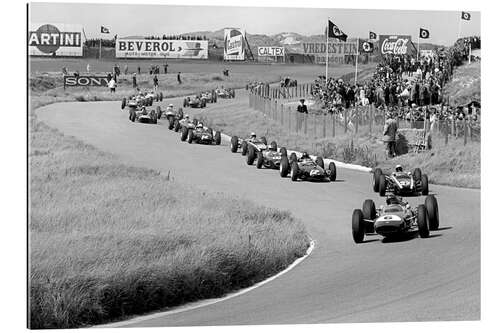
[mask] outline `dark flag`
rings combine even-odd
[[[421,28],[420,27],[420,32],[419,37],[423,39],[428,39],[430,35],[429,32],[429,30]]]
[[[328,37],[331,38],[335,38],[341,40],[345,42],[346,41],[348,36],[337,27],[334,23],[329,20],[328,21]]]
[[[370,31],[369,34],[369,39],[374,40],[377,38],[377,34],[373,32]]]
[[[461,19],[469,21],[471,18],[471,17],[470,13],[466,12],[464,12],[462,11],[461,15]]]
[[[103,26],[101,26],[101,33],[107,34],[111,33],[110,32],[109,28],[107,28]]]
[[[360,39],[359,41],[358,48],[358,53],[373,53],[374,48],[374,44],[372,42],[365,40]]]

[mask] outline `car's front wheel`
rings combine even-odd
[[[363,213],[360,209],[356,209],[353,211],[352,218],[352,233],[353,239],[355,243],[362,243],[364,239],[365,233],[365,225],[364,220]]]
[[[421,238],[425,238],[429,237],[429,232],[428,217],[427,210],[425,205],[422,204],[418,206],[417,215],[417,217],[418,231]]]

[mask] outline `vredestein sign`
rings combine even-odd
[[[328,42],[328,59],[329,63],[334,64],[341,64],[345,63],[345,56],[356,55],[357,51],[358,44],[355,42]],[[303,49],[303,53],[309,55],[313,55],[315,59],[315,63],[326,63],[326,42],[319,43],[313,42],[311,43],[302,43]]]

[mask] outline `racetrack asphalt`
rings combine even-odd
[[[247,166],[241,154],[231,154],[227,142],[220,146],[206,146],[180,142],[180,134],[168,130],[165,118],[156,125],[133,123],[128,120],[128,112],[120,110],[120,102],[76,102],[48,105],[37,110],[38,119],[67,135],[73,136],[106,152],[110,152],[120,161],[132,165],[156,169],[180,182],[216,192],[224,192],[268,206],[288,210],[303,221],[316,246],[311,255],[299,265],[284,275],[245,294],[211,305],[172,314],[166,313],[131,323],[123,322],[124,326],[170,326],[280,324],[350,322],[465,320],[480,320],[480,190],[431,185],[431,191],[439,200],[440,230],[432,232],[428,240],[415,237],[393,242],[382,241],[381,236],[366,236],[364,244],[354,244],[351,233],[351,217],[353,209],[361,207],[364,199],[372,198],[378,206],[384,201],[371,190],[371,174],[339,168],[337,182],[330,183],[291,182],[290,178],[280,178],[278,171]],[[245,92],[239,92],[236,100],[218,100],[228,106],[245,97]],[[175,98],[161,102],[162,108],[171,102],[180,107],[182,98]],[[406,198],[412,206],[424,202],[424,197]],[[203,112],[210,112],[210,103],[207,108]]]

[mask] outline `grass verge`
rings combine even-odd
[[[131,167],[117,162],[113,157],[75,139],[64,135],[38,121],[31,111],[29,161],[30,166],[29,277],[30,328],[74,328],[101,323],[126,316],[169,307],[204,298],[221,296],[229,291],[249,286],[280,271],[306,252],[309,242],[304,226],[287,212],[258,206],[250,202],[229,197],[225,195],[202,192],[173,181],[153,170]],[[53,97],[45,95],[32,97],[30,110],[57,101],[74,100],[74,96]]]

